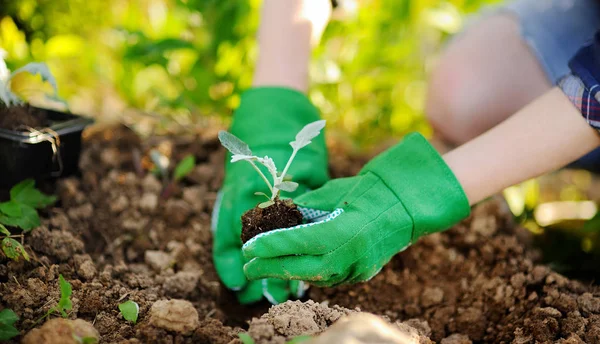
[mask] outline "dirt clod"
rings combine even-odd
[[[280,228],[289,228],[301,224],[303,220],[303,216],[291,200],[282,200],[277,198],[272,205],[265,208],[256,207],[243,214],[242,219],[242,242],[244,243],[259,234]]]
[[[150,324],[166,330],[180,333],[184,335],[190,335],[199,325],[198,313],[192,304],[187,300],[161,300],[154,303],[150,311]]]
[[[46,111],[32,107],[27,104],[8,107],[2,106],[0,108],[0,128],[12,130],[23,130],[24,127],[30,127],[35,129],[39,129],[43,127],[47,127],[49,124]]]
[[[161,251],[153,250],[149,250],[145,252],[144,259],[146,264],[156,271],[160,272],[170,267],[174,263],[174,258],[169,254],[165,252]]]
[[[100,336],[97,330],[89,323],[80,319],[73,320],[58,318],[50,319],[40,328],[31,330],[23,339],[22,344],[38,344],[42,343],[47,344],[78,344],[85,340],[88,342],[93,343],[99,341]]]

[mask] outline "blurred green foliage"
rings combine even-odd
[[[0,46],[7,51],[9,67],[14,68],[31,61],[46,61],[58,79],[60,95],[68,100],[73,111],[99,116],[123,108],[135,108],[164,120],[192,123],[201,116],[221,116],[226,118],[239,103],[239,94],[251,84],[253,61],[256,55],[255,36],[259,18],[260,0],[20,0],[2,2],[0,9]],[[411,130],[430,131],[422,116],[425,85],[425,76],[444,40],[462,27],[465,15],[488,3],[499,2],[490,0],[343,0],[343,8],[336,12],[313,59],[311,98],[320,107],[334,129],[350,135],[354,142],[368,143],[387,135],[400,135]]]

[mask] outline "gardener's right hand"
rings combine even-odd
[[[225,172],[225,179],[213,211],[212,225],[213,231],[213,259],[218,274],[227,288],[235,290],[240,302],[246,304],[259,301],[264,297],[274,304],[286,301],[291,296],[299,297],[304,291],[303,283],[299,281],[286,281],[274,279],[268,279],[249,282],[243,273],[243,267],[246,262],[241,250],[241,215],[264,200],[254,192],[264,192],[268,194],[268,188],[257,172],[248,164],[242,163],[230,164],[228,155]],[[270,156],[277,166],[284,166],[292,151],[289,142],[293,141],[297,132],[307,124],[319,119],[318,110],[313,106],[305,95],[292,89],[275,87],[262,87],[252,89],[243,94],[239,108],[235,112],[230,132],[248,144],[256,156]],[[292,197],[311,189],[318,188],[328,180],[327,165],[327,156],[324,135],[318,135],[311,144],[299,151],[288,173],[301,186],[292,194],[283,193],[282,197]]]

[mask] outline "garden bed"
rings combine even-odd
[[[20,318],[16,325],[23,335],[45,322],[34,323],[59,301],[58,275],[62,274],[73,287],[71,319],[80,318],[94,325],[104,343],[229,343],[252,322],[248,333],[260,343],[280,343],[301,334],[318,334],[347,313],[358,309],[380,315],[405,332],[413,331],[422,343],[514,342],[600,343],[600,291],[597,286],[568,279],[537,263],[540,257],[536,250],[528,249],[529,234],[512,223],[510,214],[500,199],[493,199],[475,208],[471,217],[447,232],[428,236],[399,255],[368,283],[329,289],[311,288],[307,296],[314,301],[290,302],[270,309],[267,303],[246,307],[238,305],[233,294],[222,287],[212,265],[210,212],[222,179],[224,155],[214,131],[197,137],[151,138],[143,141],[124,127],[88,132],[81,158],[82,176],[70,177],[49,188],[57,193],[59,203],[42,215],[42,226],[25,235],[25,245],[32,262],[10,261],[0,254],[0,308],[11,308]],[[191,173],[165,195],[159,180],[147,171],[150,164],[146,153],[153,148],[172,153],[172,160],[177,161],[192,153],[198,164]],[[354,174],[367,159],[336,158],[332,163],[332,175],[337,176]],[[117,305],[131,299],[141,306],[137,325],[123,319]],[[167,299],[188,300],[193,307],[186,308],[186,304],[155,303]],[[175,314],[177,319],[162,319]]]

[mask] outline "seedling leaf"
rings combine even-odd
[[[182,159],[176,167],[174,173],[174,178],[177,182],[183,178],[189,174],[193,169],[195,165],[195,158],[193,155],[189,155]]]
[[[81,343],[84,344],[94,344],[98,343],[98,339],[94,337],[83,337],[85,338],[81,338]]]
[[[10,309],[3,309],[0,313],[0,341],[5,341],[19,335],[21,333],[14,327],[14,323],[20,318]]]
[[[11,234],[10,232],[4,225],[0,224],[0,233],[4,234],[8,236],[12,235]]]
[[[59,283],[61,296],[57,308],[65,319],[68,314],[64,311],[68,311],[72,309],[72,303],[70,297],[72,294],[72,287],[70,283],[64,279],[61,273],[59,276]]]
[[[160,174],[160,176],[164,177],[167,176],[168,172],[168,167],[170,163],[169,158],[164,155],[163,154],[156,150],[152,150],[150,153],[150,157],[153,163],[154,163]]]
[[[0,203],[0,212],[1,212],[7,216],[12,217],[18,217],[22,215],[21,209],[20,205],[16,202],[12,201],[10,201],[6,202]]]
[[[56,196],[48,196],[44,194],[35,188],[35,181],[32,179],[26,179],[13,187],[10,192],[11,201],[27,205],[34,208],[43,208],[54,203],[56,200]]]
[[[299,184],[295,182],[287,181],[285,181],[276,185],[275,186],[275,187],[283,191],[289,192],[293,192],[298,188]]]
[[[252,153],[248,145],[234,135],[226,131],[221,131],[218,133],[218,137],[222,145],[234,155],[242,155],[251,156]]]
[[[255,342],[251,336],[246,333],[238,333],[238,336],[240,340],[241,340],[243,344],[255,344]]]
[[[9,79],[22,72],[27,72],[34,76],[37,74],[41,75],[42,81],[48,82],[52,87],[54,91],[54,95],[58,93],[57,84],[56,80],[45,63],[30,63],[20,68],[19,68],[12,73]]]
[[[233,154],[230,162],[233,163],[240,161],[240,160],[251,161],[258,159],[258,157],[250,155],[234,154]]]
[[[8,258],[19,261],[18,260],[21,255],[27,262],[30,259],[27,253],[21,243],[11,238],[5,237],[2,241],[1,247],[3,251]]]
[[[258,205],[259,208],[263,209],[268,207],[274,204],[275,202],[271,200],[268,201],[264,202],[263,202]]]
[[[312,336],[306,335],[301,335],[293,338],[285,344],[296,344],[304,342],[313,338]]]
[[[307,124],[296,136],[295,141],[291,142],[290,144],[294,150],[298,150],[302,148],[311,143],[311,140],[315,137],[319,135],[320,131],[324,128],[326,121],[324,120],[320,120]]]
[[[270,200],[270,197],[266,194],[263,192],[255,192],[254,195],[261,196],[263,196]]]
[[[0,213],[0,223],[5,225],[22,228],[26,233],[31,230],[40,226],[40,220],[37,211],[32,207],[28,205],[24,204],[17,203],[20,208],[21,212],[21,216],[14,217],[8,216],[3,213]]]
[[[138,318],[139,310],[139,305],[135,302],[130,300],[123,303],[119,304],[119,309],[124,319],[133,323],[134,324],[136,324]]]

